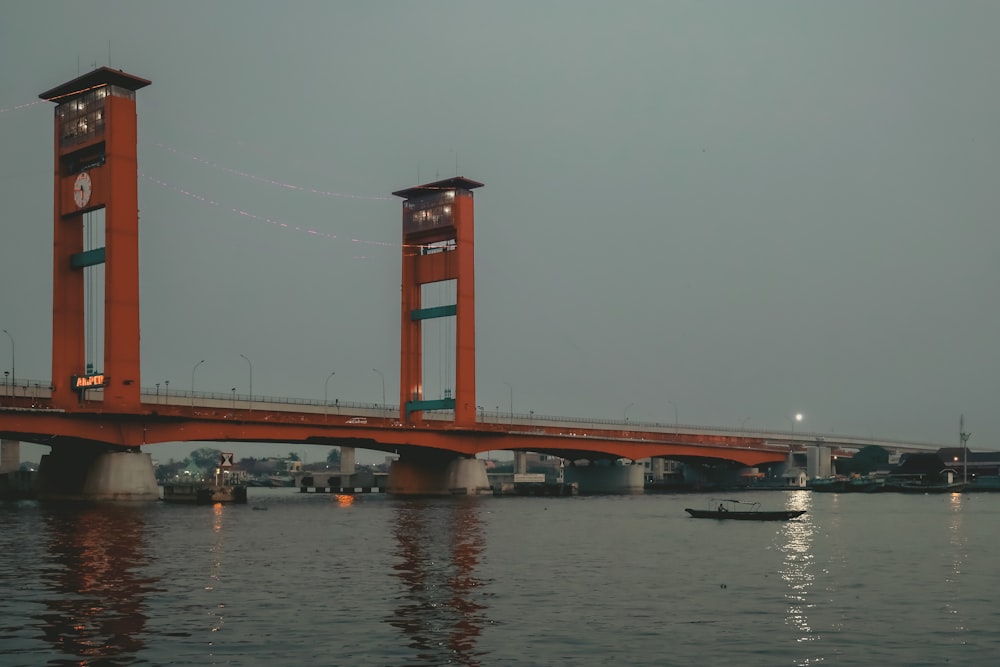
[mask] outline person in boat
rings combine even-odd
[[[724,512],[728,511],[726,507],[725,507],[723,503],[720,503],[717,510],[719,512]]]

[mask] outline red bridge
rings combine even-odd
[[[714,460],[749,467],[785,460],[791,448],[816,437],[655,424],[609,423],[547,417],[494,416],[489,421],[476,407],[473,191],[483,184],[459,176],[394,192],[402,199],[402,280],[399,408],[381,406],[353,409],[306,401],[263,399],[250,396],[197,394],[193,391],[154,391],[142,385],[140,350],[136,92],[151,82],[118,70],[100,68],[39,95],[55,104],[52,379],[42,382],[11,378],[0,393],[0,438],[52,446],[39,471],[43,494],[69,497],[142,498],[158,496],[148,455],[139,446],[174,441],[267,442],[366,448],[400,455],[390,473],[390,493],[476,493],[489,489],[482,463],[474,455],[490,450],[536,451],[574,460],[624,459],[631,462],[651,457],[703,461]],[[426,319],[455,318],[454,393],[450,398],[431,400],[423,398],[423,326]],[[421,286],[454,280],[457,295],[453,305],[423,307]],[[625,465],[611,485],[625,490],[636,487],[636,471]],[[85,302],[100,298],[104,303],[102,323],[89,322]],[[95,371],[86,350],[102,348],[103,370]],[[826,441],[827,446],[858,446],[871,443],[843,437]],[[103,285],[92,287],[91,270],[103,265]],[[103,210],[103,229],[87,214]],[[96,329],[104,332],[102,341],[92,340]]]

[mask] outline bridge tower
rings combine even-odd
[[[137,161],[137,123],[135,91],[149,85],[150,81],[104,66],[42,93],[39,97],[55,103],[54,126],[54,217],[52,398],[53,406],[71,410],[78,402],[103,396],[103,409],[126,412],[140,409],[140,334],[139,311]],[[99,300],[99,270],[103,266],[103,304]],[[93,315],[103,305],[103,322]]]
[[[419,420],[424,410],[454,410],[455,424],[472,425],[476,421],[474,270],[474,213],[473,190],[484,184],[462,177],[455,177],[394,192],[395,196],[403,198],[402,233],[401,357],[400,376],[400,418],[404,421]],[[428,400],[423,395],[422,325],[425,319],[455,317],[455,391],[451,397]],[[422,286],[448,280],[456,281],[456,303],[424,308],[422,302]]]

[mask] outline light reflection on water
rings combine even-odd
[[[805,509],[807,514],[788,522],[731,522],[690,519],[682,508],[707,504],[708,496],[680,496],[401,500],[370,496],[342,497],[263,491],[247,506],[47,506],[29,502],[0,506],[0,665],[349,664],[353,666],[547,664],[903,665],[990,664],[1000,648],[1000,613],[992,593],[1000,587],[1000,570],[995,565],[1000,494],[956,496],[771,492],[750,498],[769,508]]]
[[[387,623],[403,631],[408,645],[415,650],[420,664],[434,665],[443,664],[479,665],[482,652],[476,650],[476,642],[483,629],[486,607],[477,591],[482,584],[476,572],[485,543],[480,516],[481,500],[469,497],[444,504],[426,500],[401,501],[395,509],[396,564],[392,567],[405,587]]]
[[[226,539],[225,522],[227,511],[237,509],[232,507],[228,507],[219,502],[212,506],[211,525],[211,532],[213,541],[210,551],[212,555],[207,575],[211,583],[205,586],[205,591],[213,591],[223,578],[226,562]],[[217,603],[210,617],[209,631],[213,633],[219,632],[225,624],[225,604]]]
[[[945,578],[948,585],[956,585],[965,571],[965,564],[968,558],[968,538],[963,527],[963,508],[971,502],[969,494],[948,493],[949,505],[948,538],[950,549],[950,568]],[[961,611],[956,601],[948,600],[945,604],[945,611],[948,616],[949,623],[957,633],[964,633],[967,629],[961,618]]]
[[[963,505],[967,505],[969,501],[969,496],[957,493],[948,494],[950,509],[948,529],[949,543],[952,548],[952,563],[951,572],[953,576],[949,581],[953,581],[962,574],[964,561],[967,559],[966,550],[968,539],[964,533],[963,526]]]
[[[798,641],[802,642],[814,640],[813,630],[809,623],[809,610],[813,605],[809,603],[810,590],[815,580],[814,568],[815,560],[812,550],[815,527],[811,513],[811,494],[807,492],[797,492],[788,496],[786,500],[786,510],[805,510],[806,514],[782,524],[782,532],[783,542],[779,548],[784,557],[780,573],[787,588],[785,595],[788,605],[786,622],[796,628],[800,633]]]
[[[44,560],[37,564],[42,590],[39,595],[45,610],[33,615],[43,639],[50,644],[54,654],[87,664],[121,665],[132,664],[134,654],[143,649],[146,624],[146,597],[156,589],[156,581],[141,576],[142,569],[148,562],[146,526],[142,509],[127,505],[97,505],[77,506],[58,504],[42,506],[43,534],[38,536],[45,544]]]

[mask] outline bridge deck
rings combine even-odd
[[[400,420],[398,407],[368,403],[328,402],[299,399],[199,392],[143,390],[139,411],[125,415],[102,412],[101,389],[88,390],[77,411],[57,411],[49,407],[50,391],[46,383],[20,380],[17,386],[0,385],[0,436],[43,444],[74,440],[99,442],[128,447],[172,441],[232,441],[353,446],[384,451],[396,451],[410,447],[427,447],[472,455],[487,450],[515,450],[538,451],[569,458],[589,458],[598,453],[636,460],[653,456],[670,456],[729,459],[752,465],[784,458],[790,449],[819,444],[848,451],[875,444],[897,451],[935,451],[946,445],[858,437],[833,434],[626,421],[480,411],[474,424],[455,424],[451,413],[426,413],[420,422],[406,423]]]

